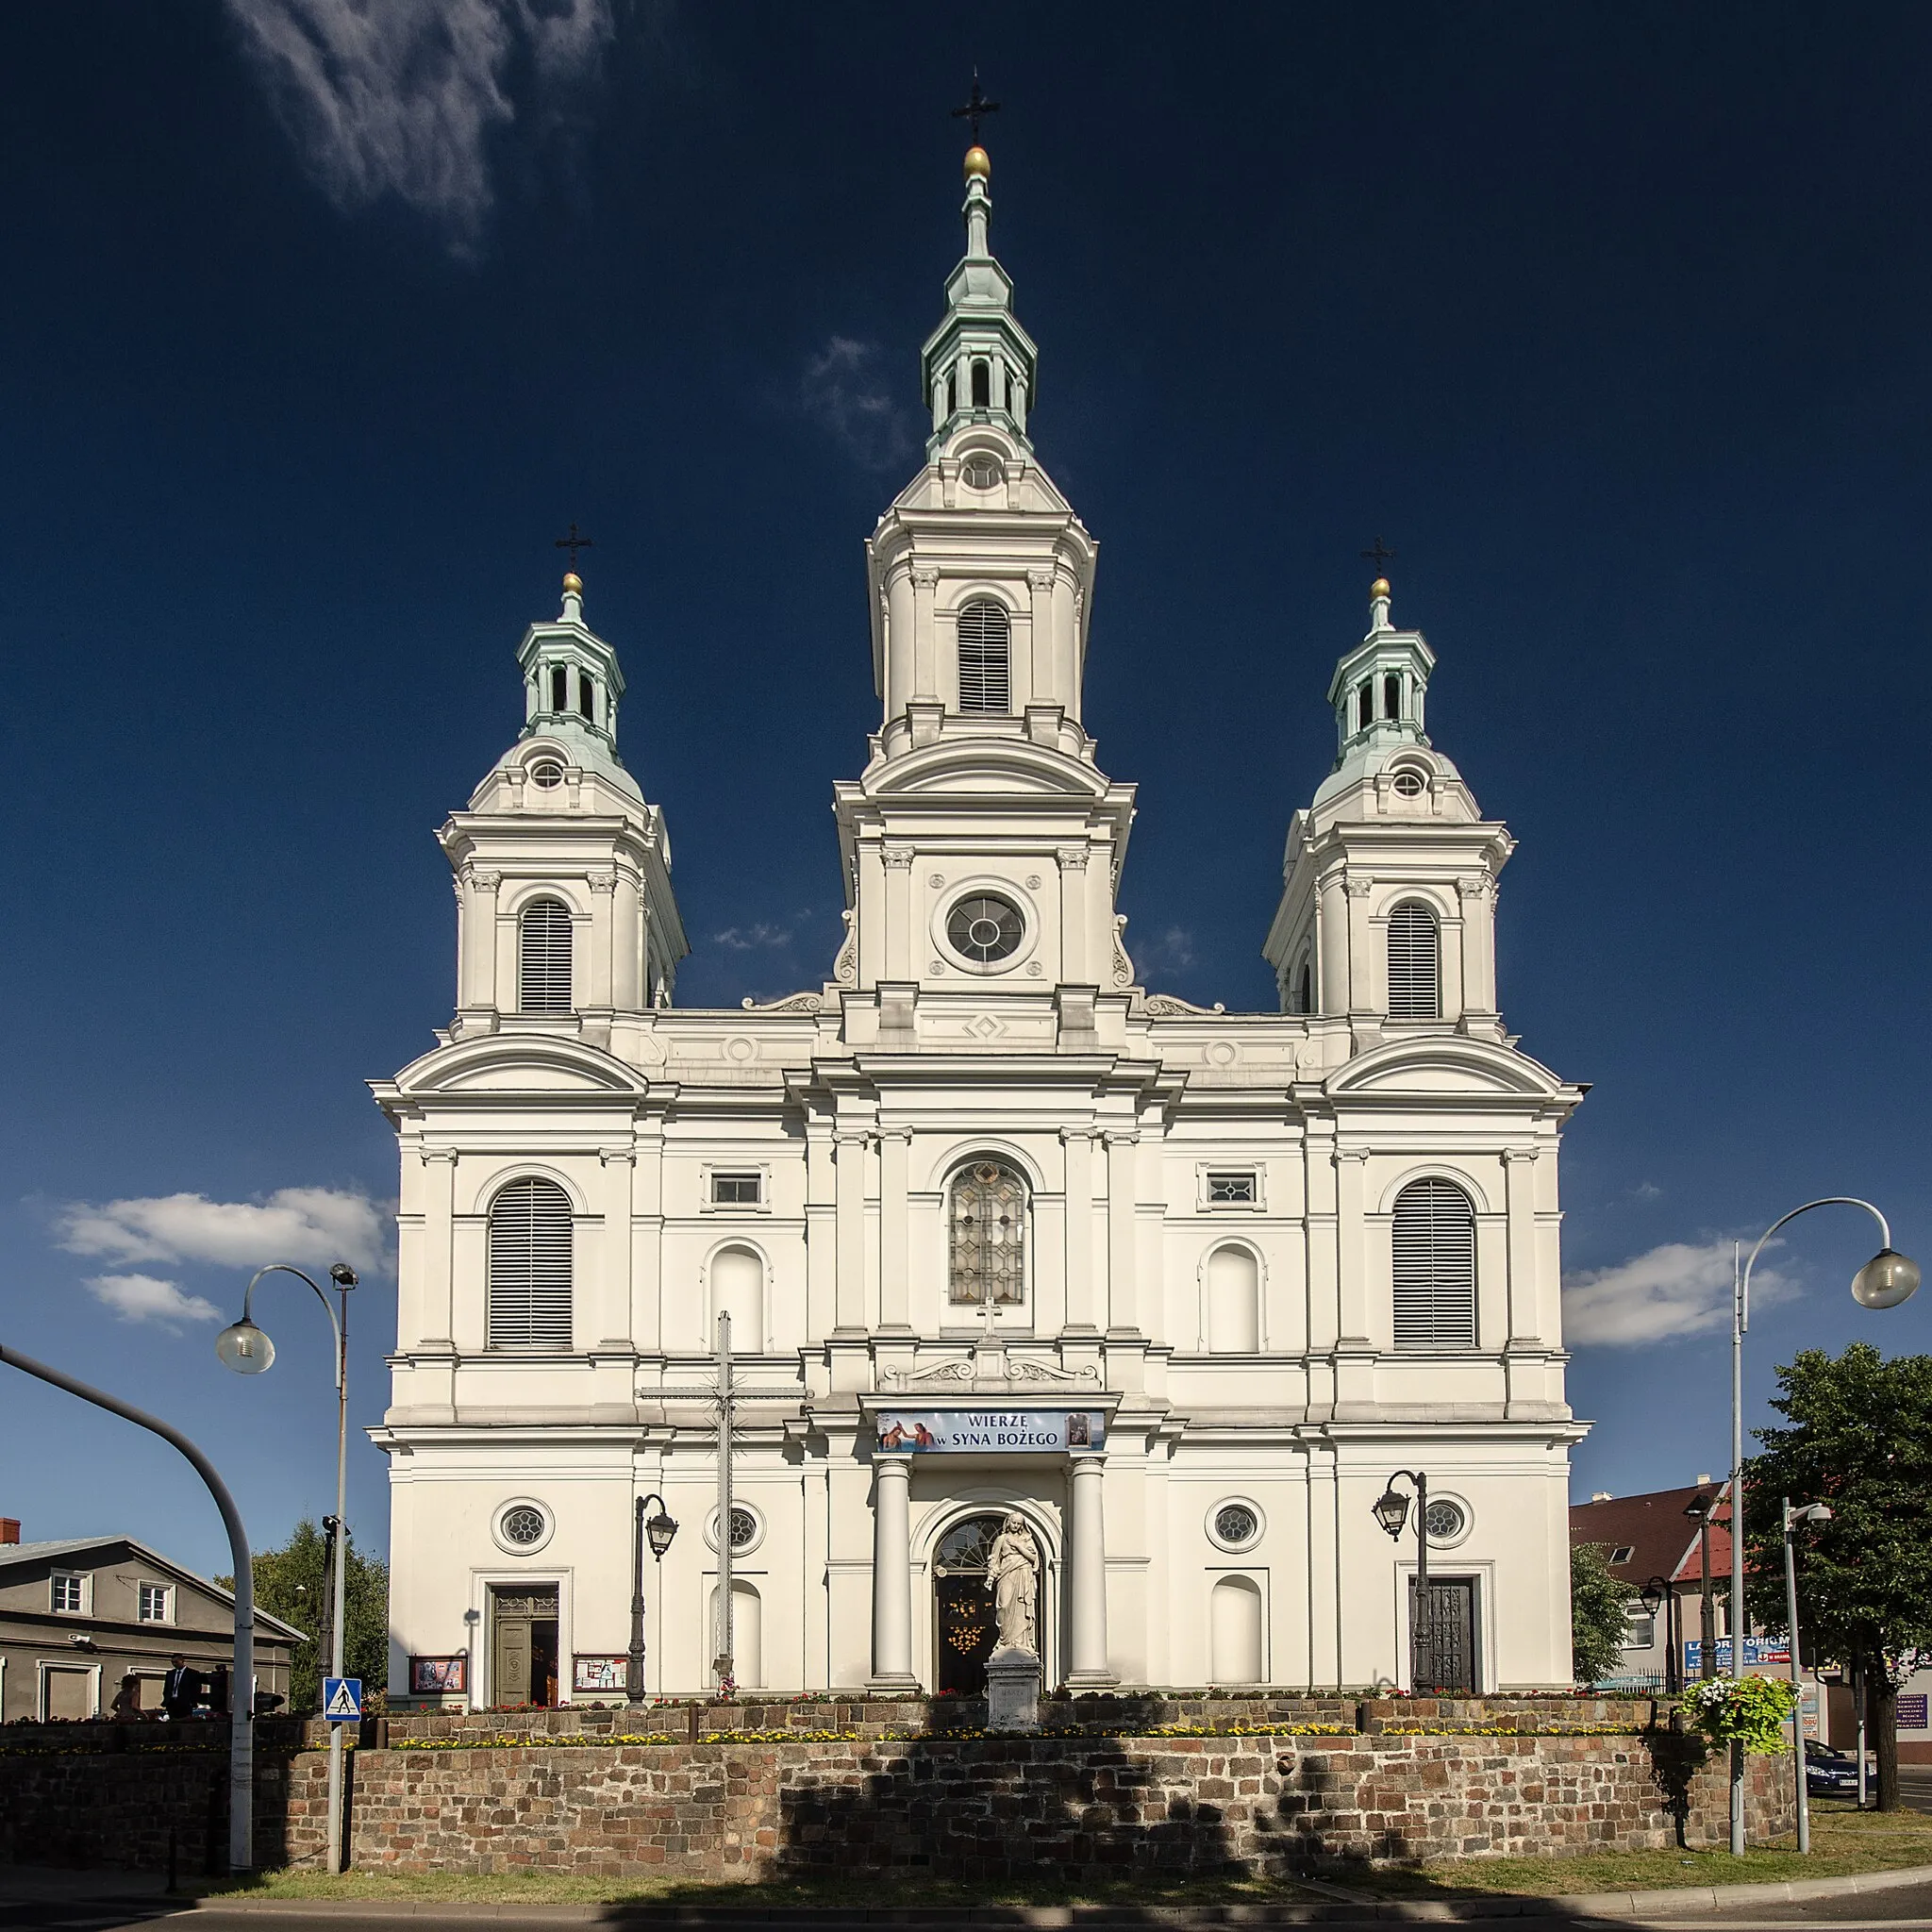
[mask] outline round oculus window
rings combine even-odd
[[[563,767],[554,760],[544,759],[534,763],[529,769],[530,782],[539,789],[547,790],[556,789],[563,780]]]
[[[1024,921],[1019,909],[1010,902],[997,895],[982,894],[961,900],[950,910],[945,926],[948,941],[960,956],[978,964],[992,964],[1016,953],[1024,936]]]
[[[961,475],[968,487],[980,490],[991,489],[1003,480],[1004,473],[1003,466],[997,458],[987,454],[975,454],[967,458],[962,465]]]
[[[1245,1504],[1230,1503],[1222,1507],[1215,1514],[1213,1526],[1216,1539],[1226,1546],[1244,1546],[1258,1535],[1259,1524],[1254,1509]]]
[[[546,1526],[544,1517],[539,1509],[528,1506],[517,1506],[506,1511],[501,1521],[501,1532],[505,1542],[522,1547],[534,1545],[542,1540]]]
[[[752,1511],[741,1507],[734,1506],[730,1512],[730,1540],[733,1550],[743,1550],[757,1539],[758,1526],[758,1522]]]
[[[1423,775],[1412,768],[1405,768],[1397,772],[1393,779],[1393,789],[1399,796],[1411,800],[1421,795],[1424,789],[1424,781]]]
[[[1429,1539],[1437,1542],[1451,1542],[1461,1535],[1467,1524],[1466,1513],[1458,1504],[1444,1498],[1430,1502],[1426,1514],[1426,1528]]]

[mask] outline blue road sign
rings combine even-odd
[[[362,1680],[352,1678],[325,1677],[324,1682],[325,1717],[331,1724],[357,1722],[362,1717]]]

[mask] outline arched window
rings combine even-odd
[[[955,373],[949,371],[946,377],[945,395],[945,404],[946,411],[949,416],[956,411],[958,406],[957,399],[957,381]]]
[[[975,408],[987,408],[991,407],[991,366],[986,360],[975,360],[972,366],[971,377],[972,389],[972,406]]]
[[[498,1193],[489,1209],[487,1347],[567,1350],[572,1346],[572,1213],[569,1196],[551,1180],[533,1177],[512,1181]]]
[[[1374,696],[1373,680],[1365,679],[1357,689],[1357,729],[1366,729],[1374,723]]]
[[[962,713],[1007,714],[1010,708],[1010,645],[1008,615],[1000,604],[983,598],[965,605],[958,613],[959,708]]]
[[[573,1010],[572,962],[572,923],[569,909],[558,900],[544,898],[533,901],[524,909],[520,922],[519,977],[519,1010],[527,1013],[566,1013]]]
[[[1210,1595],[1210,1679],[1217,1686],[1257,1684],[1263,1678],[1261,1594],[1256,1583],[1247,1577],[1230,1576],[1216,1582]]]
[[[1255,1257],[1247,1249],[1231,1245],[1218,1248],[1209,1256],[1206,1270],[1207,1338],[1209,1352],[1217,1354],[1254,1353],[1259,1348],[1259,1270]]]
[[[983,1159],[962,1169],[952,1184],[949,1208],[949,1296],[954,1304],[1017,1304],[1024,1297],[1026,1189],[1024,1179],[1008,1165]]]
[[[1452,1181],[1431,1177],[1413,1182],[1400,1192],[1394,1205],[1392,1236],[1393,1329],[1396,1347],[1416,1349],[1468,1348],[1475,1346],[1474,1212],[1469,1196]]]
[[[560,713],[568,710],[568,674],[565,666],[556,665],[551,668],[551,711]]]
[[[758,1589],[750,1582],[734,1578],[731,1591],[734,1682],[742,1689],[761,1689],[765,1686],[762,1665],[762,1602]],[[714,1581],[708,1592],[708,1618],[714,1643],[723,1635],[718,1629],[718,1591]]]
[[[1312,964],[1305,958],[1299,970],[1296,991],[1298,1003],[1295,1010],[1305,1015],[1313,1013]]]
[[[734,1353],[756,1354],[763,1353],[765,1266],[758,1254],[747,1248],[735,1246],[721,1250],[711,1260],[709,1270],[711,1326],[706,1338],[707,1347],[716,1344],[716,1316],[726,1313],[731,1317],[731,1341]]]
[[[595,681],[590,675],[580,672],[578,689],[578,708],[582,716],[589,722],[595,723]]]
[[[1402,681],[1399,675],[1391,674],[1385,675],[1383,682],[1383,717],[1388,720],[1396,720],[1400,717],[1401,708]]]
[[[1427,907],[1415,901],[1398,905],[1390,915],[1388,930],[1389,1016],[1392,1019],[1436,1019],[1440,1017],[1440,934],[1435,913]]]

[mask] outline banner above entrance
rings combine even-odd
[[[1047,1453],[1101,1449],[1105,1442],[1105,1414],[1095,1410],[1005,1409],[987,1407],[937,1410],[888,1410],[877,1414],[877,1447],[887,1453]]]

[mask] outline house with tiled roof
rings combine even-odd
[[[1680,1680],[1686,1643],[1704,1635],[1706,1538],[1699,1519],[1709,1511],[1708,1545],[1710,1635],[1728,1636],[1728,1587],[1730,1559],[1728,1483],[1705,1479],[1687,1487],[1624,1497],[1600,1493],[1570,1509],[1571,1541],[1601,1547],[1611,1574],[1629,1587],[1630,1611],[1623,1665],[1611,1681],[1622,1687],[1664,1690],[1672,1685],[1671,1656],[1675,1645]],[[1647,1585],[1658,1606],[1654,1612],[1644,1601]]]

